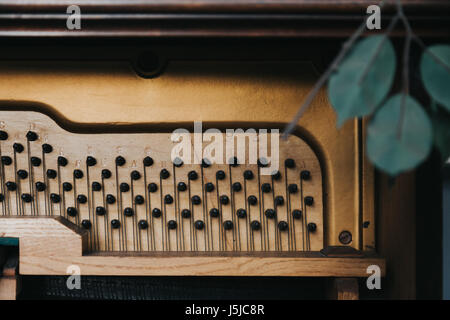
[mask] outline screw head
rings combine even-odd
[[[252,230],[255,231],[260,230],[261,226],[260,222],[255,220],[251,222],[251,226],[250,224]]]
[[[214,184],[209,182],[209,184],[208,182],[205,186],[205,190],[208,192],[210,192],[214,191],[215,187]]]
[[[202,230],[204,227],[204,222],[202,220],[199,220],[195,221],[195,228],[198,230]]]
[[[220,170],[216,172],[216,176],[217,180],[221,180],[225,179],[226,175],[224,171],[222,170]]]
[[[182,217],[185,218],[190,218],[191,216],[191,211],[188,209],[183,209],[181,212]]]
[[[111,222],[111,226],[113,229],[117,229],[119,228],[121,224],[119,220],[117,219],[113,219]]]
[[[142,205],[145,201],[144,197],[141,195],[137,195],[135,198],[135,203],[138,205]]]
[[[170,220],[169,222],[168,220],[167,226],[168,224],[168,229],[171,230],[176,229],[177,225],[177,222],[174,220]]]
[[[150,183],[148,186],[148,191],[151,193],[153,193],[157,191],[158,190],[158,186],[154,183]]]
[[[134,214],[134,212],[132,208],[128,207],[127,206],[124,210],[124,215],[127,217],[132,217]]]
[[[212,218],[217,218],[219,215],[219,210],[217,208],[214,208],[210,209],[209,213]]]
[[[187,190],[187,186],[186,183],[182,182],[179,182],[177,187],[178,191],[183,192]]]
[[[251,205],[256,205],[258,201],[256,196],[252,195],[250,195],[247,200],[249,201],[247,202]]]
[[[157,218],[161,217],[161,210],[158,208],[154,208],[152,211],[152,213],[153,217]]]
[[[225,230],[231,230],[233,227],[233,222],[229,220],[225,221],[224,220],[223,226]]]
[[[77,214],[77,209],[74,207],[68,207],[67,210],[67,215],[71,217],[75,217]]]
[[[27,140],[30,141],[35,141],[39,138],[38,137],[37,133],[32,131],[28,131],[26,135]]]
[[[107,169],[103,169],[101,173],[102,178],[105,179],[109,179],[112,175],[111,171]]]
[[[276,211],[272,209],[266,209],[265,214],[267,218],[272,219],[276,216]]]
[[[342,244],[347,245],[351,243],[352,241],[352,235],[349,231],[345,230],[339,234],[339,240]]]
[[[148,227],[148,222],[145,220],[140,220],[138,223],[139,228],[143,230],[147,229]]]
[[[237,210],[237,214],[238,218],[245,218],[247,215],[247,213],[245,209],[241,208]]]
[[[302,211],[297,209],[296,209],[292,211],[293,218],[298,220],[299,219],[303,218],[302,217]]]
[[[101,206],[97,206],[96,209],[96,214],[100,216],[102,216],[106,214],[106,210],[105,208]]]
[[[90,221],[88,220],[83,220],[81,223],[82,227],[86,229],[90,229],[92,225]]]
[[[41,163],[41,159],[37,157],[31,157],[30,161],[33,166],[35,167],[39,167]]]
[[[109,204],[114,204],[116,201],[116,199],[114,195],[110,194],[109,193],[106,197],[106,202]]]
[[[57,160],[59,166],[65,167],[68,163],[68,161],[65,157],[61,156],[59,156]]]
[[[42,147],[43,152],[47,154],[52,152],[53,151],[53,147],[49,144],[43,144]]]

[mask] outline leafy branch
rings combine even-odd
[[[450,143],[450,120],[446,126],[441,115],[437,124],[435,116],[432,122],[420,103],[409,94],[409,62],[411,43],[417,43],[423,50],[421,65],[422,81],[432,100],[444,108],[446,113],[450,111],[450,46],[446,45],[425,46],[421,39],[414,33],[402,7],[400,0],[396,0],[396,11],[383,35],[370,36],[357,42],[365,31],[367,19],[361,24],[344,44],[341,50],[308,94],[292,120],[284,130],[283,137],[286,138],[294,129],[299,120],[310,105],[323,86],[328,82],[328,94],[330,101],[338,116],[338,126],[342,125],[349,118],[371,116],[368,128],[366,145],[369,159],[380,169],[392,175],[415,167],[428,156],[434,139],[444,158],[450,156],[449,148],[441,148]],[[402,88],[399,94],[388,97],[394,78],[396,66],[396,56],[389,35],[400,20],[405,30],[405,38],[402,56]],[[386,1],[381,1],[378,5],[382,7]]]

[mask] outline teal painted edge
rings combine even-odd
[[[17,238],[9,238],[4,237],[0,238],[0,246],[18,246],[19,244],[19,239]]]

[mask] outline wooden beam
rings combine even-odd
[[[1,218],[0,219],[0,236],[18,237],[20,248],[20,274],[39,275],[66,275],[67,268],[72,265],[77,265],[80,269],[82,275],[124,275],[142,276],[146,275],[183,276],[304,276],[331,277],[366,277],[367,266],[377,264],[385,275],[385,260],[374,256],[365,257],[331,258],[322,256],[319,252],[305,253],[277,253],[239,254],[231,252],[214,254],[210,252],[201,254],[197,252],[191,253],[164,252],[148,253],[119,253],[83,254],[83,248],[87,242],[87,233],[64,219],[60,217],[56,218],[38,217],[30,218],[20,217]]]

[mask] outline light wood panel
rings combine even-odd
[[[385,260],[373,256],[345,258],[326,258],[317,253],[272,253],[268,252],[255,254],[243,253],[237,256],[232,253],[187,253],[183,254],[173,252],[147,253],[137,254],[110,253],[81,255],[82,243],[87,242],[86,232],[62,218],[36,217],[0,217],[0,236],[16,237],[20,238],[20,274],[34,274],[65,275],[68,266],[73,265],[79,266],[83,275],[180,275],[237,276],[284,276],[367,277],[366,269],[369,265],[378,264],[385,275]],[[49,245],[48,238],[53,238],[54,245]]]

